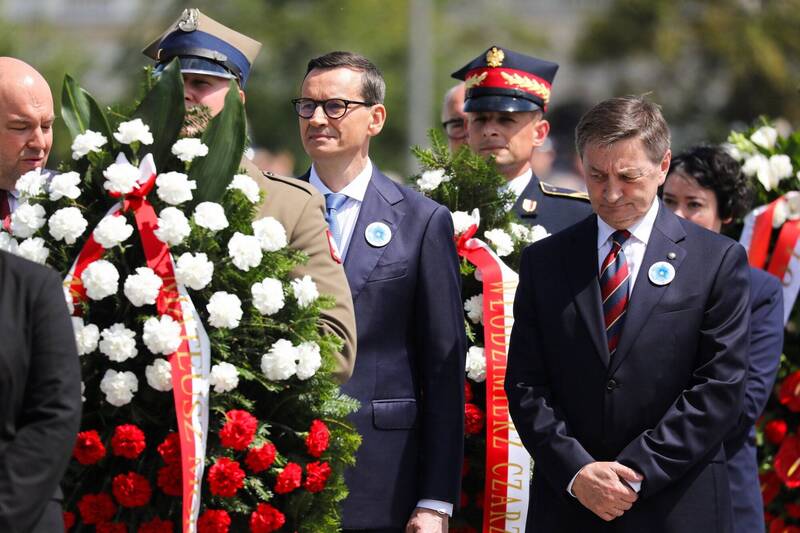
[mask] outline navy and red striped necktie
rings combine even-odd
[[[629,279],[630,275],[625,255],[622,249],[623,245],[631,235],[628,230],[618,230],[612,234],[612,247],[602,264],[599,279],[608,347],[610,355],[613,355],[617,347],[622,332],[629,295]]]

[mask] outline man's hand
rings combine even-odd
[[[405,533],[447,533],[449,523],[448,516],[429,509],[417,507],[413,512],[405,528]]]
[[[577,475],[572,486],[572,491],[581,504],[606,521],[610,521],[620,516],[629,509],[638,498],[637,493],[623,481],[632,482],[642,481],[642,476],[631,469],[616,462],[595,462],[584,466]]]

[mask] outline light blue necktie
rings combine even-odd
[[[349,196],[339,193],[329,193],[325,195],[326,207],[326,219],[329,225],[330,231],[341,254],[341,248],[342,230],[337,217],[339,211],[347,200]]]

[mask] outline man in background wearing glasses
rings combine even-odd
[[[466,115],[463,110],[465,94],[465,84],[462,82],[450,88],[445,94],[441,116],[442,122],[442,126],[448,139],[448,143],[451,153],[455,153],[459,148],[467,143]]]
[[[294,100],[303,147],[314,163],[304,177],[325,195],[329,224],[345,268],[355,306],[359,351],[353,377],[341,390],[360,401],[361,409],[351,417],[363,439],[355,467],[345,473],[350,494],[343,504],[343,529],[378,532],[447,532],[448,517],[459,500],[463,445],[465,331],[460,296],[459,266],[453,240],[453,227],[449,210],[411,189],[394,183],[374,166],[369,157],[370,140],[381,132],[388,114],[384,106],[385,82],[379,70],[367,58],[348,52],[333,52],[309,61],[300,97]]]

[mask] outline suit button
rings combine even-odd
[[[618,387],[618,383],[614,379],[610,379],[607,383],[607,384],[606,388],[608,392],[614,391],[613,390]]]

